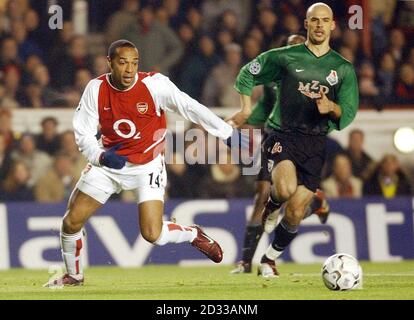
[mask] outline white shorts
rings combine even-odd
[[[103,204],[109,199],[112,194],[119,193],[123,190],[133,190],[137,203],[153,200],[159,200],[164,201],[165,188],[167,179],[164,157],[159,154],[155,159],[150,162],[143,165],[138,165],[127,162],[124,168],[118,170],[105,167],[100,167],[88,164],[76,185],[79,190]]]

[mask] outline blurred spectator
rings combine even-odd
[[[30,176],[30,172],[27,166],[24,162],[17,160],[11,164],[11,167],[4,181],[2,181],[0,189],[0,201],[33,201],[34,199],[32,188],[28,187],[28,183]]]
[[[263,35],[262,50],[267,50],[270,46],[272,42],[276,37],[280,35],[278,32],[278,17],[274,11],[270,8],[265,7],[265,8],[260,9],[258,19],[258,25]]]
[[[217,22],[221,14],[227,10],[231,10],[235,15],[238,22],[240,34],[244,32],[246,28],[250,23],[251,1],[249,0],[228,0],[224,1],[210,0],[204,0],[201,5],[201,10],[203,19],[204,29],[210,31],[214,29]]]
[[[34,137],[26,132],[22,136],[19,142],[19,148],[12,153],[12,159],[16,161],[20,161],[24,162],[29,169],[31,176],[27,184],[31,188],[45,172],[50,168],[52,161],[48,154],[42,151],[37,150]]]
[[[350,49],[353,53],[354,59],[354,61],[357,65],[360,61],[364,60],[364,55],[360,45],[360,38],[357,31],[356,30],[352,30],[348,28],[343,29],[342,38],[342,46],[344,46]]]
[[[181,18],[179,8],[180,10],[180,1],[178,0],[163,0],[161,8],[165,11],[166,19],[166,21],[171,28],[176,29],[181,22]]]
[[[207,77],[214,66],[218,64],[220,60],[218,56],[215,52],[215,48],[213,40],[209,36],[205,35],[200,38],[198,47],[199,51],[193,54],[186,59],[176,77],[177,83],[181,90],[185,92],[197,100],[201,99],[202,90]]]
[[[38,43],[31,39],[28,39],[28,35],[25,24],[22,21],[18,20],[12,22],[11,29],[11,33],[13,37],[17,42],[18,46],[18,54],[20,61],[25,61],[31,55],[37,55],[43,57],[44,54]]]
[[[47,37],[43,34],[39,28],[39,17],[36,11],[32,9],[28,9],[24,17],[24,23],[26,30],[27,34],[27,38],[37,44],[41,47],[43,46],[44,42],[48,41],[47,40]]]
[[[164,7],[160,6],[161,7],[156,7],[155,12],[155,17],[157,21],[161,24],[165,26],[169,26],[169,18],[167,10]]]
[[[57,104],[59,99],[61,99],[58,92],[53,89],[50,84],[50,76],[48,68],[45,65],[41,64],[34,67],[32,76],[34,81],[40,86],[42,93],[43,107],[53,107]]]
[[[414,3],[411,1],[398,1],[394,21],[396,26],[403,28],[407,30],[413,30],[414,28]]]
[[[13,66],[19,67],[20,65],[20,61],[18,57],[18,46],[17,42],[14,38],[10,37],[2,38],[1,45],[0,65],[0,69],[3,70],[8,66],[12,65]]]
[[[106,55],[96,55],[93,62],[93,77],[98,77],[104,74],[109,72],[108,61]]]
[[[74,37],[74,29],[73,25],[71,21],[64,21],[62,27],[64,28],[57,30],[57,36],[53,43],[50,47],[49,54],[49,65],[51,69],[51,73],[57,77],[60,71],[59,70],[60,63],[65,59],[71,42]],[[55,88],[61,85],[54,85]]]
[[[167,193],[169,198],[187,198],[191,199],[197,196],[195,187],[188,181],[192,181],[196,178],[190,174],[187,164],[186,164],[182,155],[178,153],[173,153],[172,158],[172,163],[167,165],[167,172],[168,180]]]
[[[365,181],[369,176],[372,172],[373,168],[375,164],[371,157],[364,151],[364,134],[362,130],[358,129],[354,129],[349,133],[348,142],[348,147],[346,153],[351,161],[352,167],[352,174],[364,180]]]
[[[0,181],[3,181],[7,175],[11,167],[11,163],[12,161],[10,152],[7,152],[6,147],[6,138],[1,132],[0,134]]]
[[[33,74],[36,67],[43,64],[42,60],[39,56],[35,55],[30,55],[26,60],[23,69],[22,83],[26,84],[33,80]]]
[[[219,29],[215,35],[215,41],[217,44],[217,50],[216,50],[219,56],[224,60],[226,55],[225,48],[229,45],[233,43],[235,43],[235,39],[233,33],[226,29]]]
[[[199,196],[202,198],[237,198],[250,197],[253,193],[253,184],[249,180],[249,176],[245,176],[241,175],[241,170],[239,166],[231,163],[230,152],[226,149],[219,148],[222,149],[220,154],[218,163],[209,165],[209,171],[207,176],[203,179],[199,185]]]
[[[121,38],[124,31],[125,30],[136,23],[136,18],[138,10],[139,10],[140,2],[139,0],[124,0],[121,9],[112,14],[109,19],[107,23],[106,28],[105,38],[108,45],[113,42]]]
[[[406,41],[404,33],[401,30],[397,29],[392,29],[389,36],[389,46],[387,51],[390,52],[394,59],[397,63],[401,63],[405,53],[404,48],[405,50],[405,45]]]
[[[333,166],[333,171],[332,175],[322,182],[322,187],[327,197],[336,198],[346,197],[347,198],[358,198],[362,196],[362,187],[363,185],[362,180],[352,175],[351,163],[349,157],[343,154],[338,154],[335,158]]]
[[[291,14],[295,14],[299,18],[302,20],[304,19],[306,14],[307,6],[305,6],[304,1],[300,0],[288,0],[280,3],[280,10],[282,14],[283,12],[283,16]],[[337,15],[339,14],[336,10],[335,13]]]
[[[79,99],[82,94],[86,86],[92,78],[92,75],[88,68],[81,68],[77,70],[75,74],[74,88],[79,94]]]
[[[375,82],[375,70],[373,65],[370,62],[366,61],[361,64],[359,76],[359,85],[360,97],[361,103],[370,104],[378,102],[378,97],[380,93],[379,89]]]
[[[46,104],[43,98],[42,89],[40,85],[36,82],[32,81],[28,83],[24,89],[24,93],[21,97],[20,102],[21,106],[35,109],[42,108],[46,106]]]
[[[409,180],[403,171],[401,170],[400,165],[396,156],[391,154],[386,154],[382,159],[369,179],[364,183],[364,195],[370,196],[373,195],[379,195],[388,198],[393,198],[397,196],[410,195],[412,194],[412,189],[410,185]]]
[[[250,37],[245,38],[244,42],[243,43],[243,65],[249,62],[257,57],[261,52],[260,42],[257,39],[250,36]]]
[[[220,16],[218,20],[217,26],[217,30],[226,30],[232,34],[233,39],[237,39],[238,40],[241,31],[239,26],[239,22],[235,13],[235,12],[230,9],[226,9]]]
[[[126,30],[124,30],[122,37],[134,43],[139,50],[140,60],[140,70],[149,72],[150,71],[158,71],[168,75],[171,67],[177,63],[183,53],[183,47],[175,33],[167,26],[161,24],[155,20],[152,7],[147,6],[142,9],[139,14],[139,22]]]
[[[294,14],[291,13],[284,16],[283,19],[282,25],[283,29],[286,34],[298,34],[301,29],[301,24],[299,21],[298,17]]]
[[[85,168],[88,162],[84,156],[80,152],[76,143],[75,138],[73,131],[67,130],[62,133],[60,137],[60,153],[63,153],[69,156],[73,164],[73,176],[76,181],[79,179],[82,172]]]
[[[72,86],[75,80],[75,75],[77,70],[85,68],[91,70],[93,64],[92,57],[88,53],[86,38],[82,36],[75,36],[71,41],[69,47],[62,60],[58,62],[58,65],[54,66],[55,68],[52,75],[54,87],[55,86],[60,89],[67,88]]]
[[[197,50],[197,40],[195,36],[194,31],[190,25],[186,23],[184,23],[179,26],[178,33],[178,35],[184,47],[184,53],[182,57],[181,58],[181,62],[183,62],[179,65],[181,66],[186,63],[187,58]]]
[[[343,57],[352,63],[354,63],[355,59],[355,56],[352,50],[349,48],[345,46],[341,46],[338,51]]]
[[[212,70],[206,81],[202,96],[202,102],[207,106],[234,107],[239,105],[239,95],[233,87],[236,78],[241,66],[241,47],[234,43],[226,46],[226,54],[225,61],[214,68]]]
[[[57,128],[58,128],[58,122],[56,118],[52,116],[42,118],[41,124],[42,132],[35,137],[36,145],[38,150],[43,151],[52,156],[59,150],[60,146],[60,139]]]
[[[199,10],[195,7],[191,7],[187,10],[186,15],[186,20],[192,28],[195,34],[197,35],[201,33],[202,29],[202,23],[203,19]]]
[[[40,177],[34,188],[35,199],[39,202],[50,203],[61,202],[68,199],[76,183],[76,181],[73,176],[73,165],[69,156],[63,153],[61,153],[56,155],[53,166],[50,170]]]
[[[30,79],[26,85],[24,95],[20,95],[20,104],[24,107],[37,108],[50,107],[55,106],[60,98],[58,93],[49,86],[50,80],[49,72],[46,66],[42,64],[34,66],[31,74]]]
[[[395,73],[396,67],[394,59],[390,53],[386,53],[382,56],[379,69],[377,73],[378,85],[381,94],[381,98],[385,103],[390,102],[394,95],[395,79]]]
[[[17,67],[12,65],[8,65],[4,70],[4,81],[5,93],[4,97],[7,99],[4,102],[6,103],[5,107],[12,108],[16,108],[20,106],[19,102],[17,100],[18,93],[21,89],[20,85],[21,75],[20,71]]]
[[[414,68],[409,64],[405,64],[401,66],[399,74],[399,80],[396,85],[396,95],[398,103],[403,103],[414,104]]]
[[[339,143],[338,141],[328,135],[326,141],[326,146],[325,155],[326,157],[322,172],[322,178],[326,178],[332,174],[334,161],[337,155],[346,153],[345,152],[345,151]]]
[[[13,131],[12,124],[12,113],[7,109],[0,109],[0,134],[2,134],[3,135],[5,139],[6,149],[7,152],[10,152],[16,147],[18,139],[20,139],[20,134],[16,132]]]

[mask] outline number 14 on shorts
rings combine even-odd
[[[160,188],[161,184],[160,183],[160,174],[157,174],[154,180],[154,173],[150,173],[149,176],[149,183],[152,188]]]

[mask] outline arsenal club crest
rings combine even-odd
[[[326,79],[331,86],[332,86],[338,83],[338,76],[336,71],[335,70],[331,70],[330,74],[326,77]]]
[[[137,109],[140,114],[145,114],[148,110],[148,104],[145,102],[140,102],[136,104]]]

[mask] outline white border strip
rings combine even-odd
[[[0,270],[5,270],[10,268],[9,245],[8,232],[7,209],[5,205],[6,204],[0,204]]]

